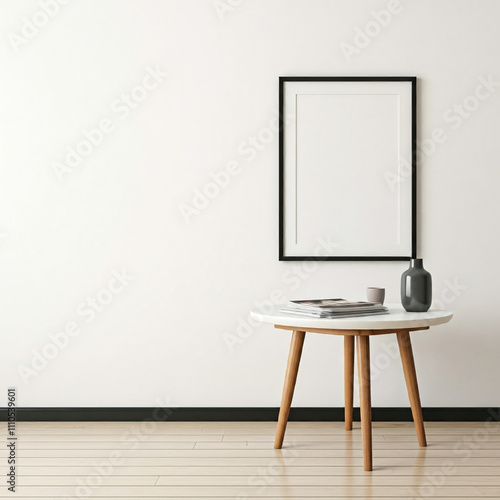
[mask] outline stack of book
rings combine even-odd
[[[338,298],[333,299],[296,300],[290,302],[280,311],[305,317],[324,318],[333,318],[354,317],[370,315],[387,314],[389,310],[381,304],[370,302],[353,302]]]

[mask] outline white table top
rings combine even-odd
[[[421,313],[407,312],[400,305],[392,304],[388,304],[389,314],[333,319],[301,317],[297,315],[281,312],[279,311],[284,306],[277,306],[272,311],[257,309],[251,311],[251,317],[256,320],[267,323],[284,326],[306,328],[334,329],[355,330],[370,330],[398,328],[414,328],[438,325],[450,321],[453,316],[453,312],[442,310],[431,310]]]

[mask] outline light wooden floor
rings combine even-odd
[[[141,499],[162,498],[292,498],[296,500],[327,498],[386,498],[395,499],[422,498],[460,499],[500,498],[500,423],[426,423],[428,449],[419,448],[412,423],[374,423],[373,435],[374,457],[374,472],[364,472],[359,422],[352,432],[344,432],[343,423],[289,423],[283,450],[273,450],[273,443],[276,424],[272,422],[219,422],[103,423],[66,423],[17,423],[18,488],[15,495],[8,491],[5,480],[7,471],[6,424],[0,423],[3,438],[0,450],[0,497],[23,498],[90,498],[100,500],[106,498]]]

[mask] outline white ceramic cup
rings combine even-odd
[[[368,287],[366,292],[367,296],[367,301],[382,304],[384,303],[385,295],[385,288],[373,287]]]

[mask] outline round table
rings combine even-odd
[[[344,387],[345,409],[345,427],[349,432],[352,428],[355,338],[357,352],[360,401],[361,425],[365,471],[372,471],[372,447],[370,357],[369,339],[371,335],[391,334],[396,333],[413,417],[419,444],[423,447],[427,446],[410,335],[410,332],[430,329],[429,327],[445,323],[451,320],[453,315],[450,311],[432,310],[422,313],[408,313],[400,306],[390,305],[388,314],[346,318],[330,319],[311,318],[280,312],[280,306],[268,311],[258,309],[251,311],[251,318],[266,323],[274,324],[275,328],[293,331],[292,336],[279,415],[274,447],[280,449],[282,446],[296,382],[302,349],[306,332],[344,336]]]

